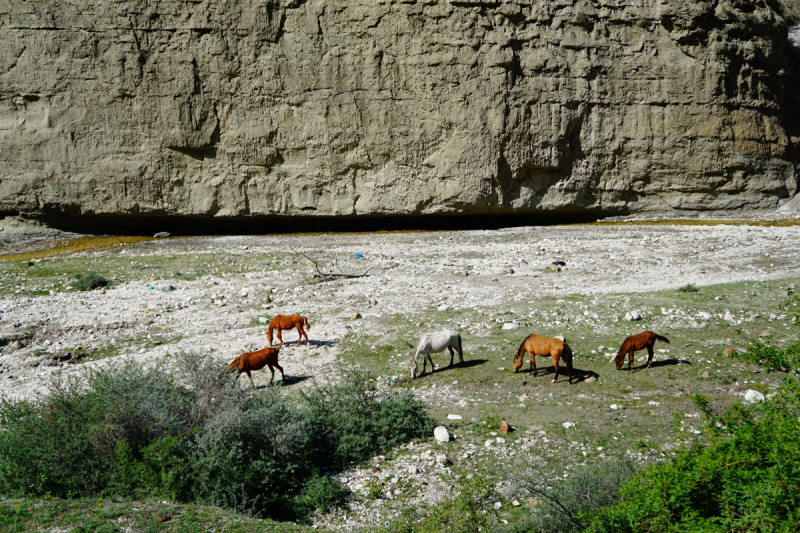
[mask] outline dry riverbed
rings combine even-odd
[[[749,388],[768,395],[782,380],[723,353],[727,347],[742,351],[755,340],[780,344],[797,341],[800,330],[788,292],[800,279],[800,225],[757,225],[752,222],[723,225],[588,225],[514,228],[492,231],[130,239],[108,239],[96,250],[89,243],[70,250],[68,238],[48,255],[23,238],[5,241],[3,250],[29,253],[0,263],[0,397],[10,400],[36,399],[53,379],[79,378],[88,370],[135,361],[152,364],[181,351],[211,353],[221,367],[242,352],[266,346],[266,321],[276,314],[304,314],[311,323],[311,346],[295,346],[296,332],[285,332],[280,358],[288,378],[282,387],[287,395],[337,379],[340,369],[358,366],[374,372],[382,386],[409,390],[430,405],[432,414],[455,436],[450,443],[414,442],[337,475],[357,494],[350,509],[318,517],[318,525],[353,530],[393,518],[405,507],[425,505],[451,496],[460,476],[482,473],[497,484],[498,520],[511,520],[527,506],[530,498],[508,474],[545,466],[551,479],[564,478],[580,464],[622,453],[641,461],[660,460],[687,440],[703,437],[702,421],[688,396],[696,391],[708,395],[716,409],[741,400]],[[575,384],[552,383],[552,362],[539,358],[540,376],[511,372],[511,360],[521,341],[532,331],[545,336],[564,335],[575,352]],[[434,356],[438,370],[411,381],[408,366],[411,347],[422,332],[445,327],[459,328],[464,338],[465,363],[448,369],[445,355]],[[615,372],[612,358],[625,336],[649,328],[670,338],[671,344],[657,343],[654,368]],[[114,282],[107,289],[77,292],[75,276],[93,271]],[[306,256],[316,259],[325,271],[369,275],[353,279],[320,280]],[[257,388],[269,385],[269,372],[253,375]],[[497,433],[501,419],[516,429],[507,435]],[[561,271],[547,269],[554,260],[567,264]],[[639,314],[642,320],[626,321],[626,314]],[[699,290],[678,291],[690,283]],[[637,353],[637,367],[647,357]]]

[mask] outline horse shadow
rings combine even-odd
[[[275,386],[291,386],[309,379],[313,376],[302,375],[304,376],[287,376],[282,380],[275,380],[275,382],[257,386],[255,389],[260,390]],[[279,383],[282,381],[284,383]]]
[[[308,347],[333,347],[336,343],[333,341],[326,341],[309,339]],[[305,341],[301,344],[299,344],[299,340],[295,341],[284,341],[284,347],[300,347],[307,346]]]
[[[682,364],[686,364],[690,365],[693,364],[689,361],[680,359],[667,359],[669,360],[653,361],[650,368],[654,368],[670,366],[674,366]],[[638,366],[634,366],[633,369],[634,372],[638,372],[647,369],[647,365],[646,360],[644,363]],[[627,365],[623,365],[623,366],[620,370],[627,369]]]
[[[572,384],[583,382],[590,378],[599,379],[599,374],[590,370],[584,370],[573,366],[572,375]],[[555,366],[548,366],[546,367],[538,367],[537,378],[542,376],[555,375]],[[566,367],[562,365],[559,369],[559,382],[568,376]],[[532,368],[523,372],[531,377],[534,377]]]
[[[468,368],[476,366],[489,362],[489,359],[471,359],[460,362],[454,362],[452,367],[447,364],[438,366],[432,371],[428,371],[424,374],[417,376],[417,379],[425,377],[432,374],[444,371],[449,369],[460,368]],[[421,364],[420,369],[421,371]]]

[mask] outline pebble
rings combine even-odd
[[[611,404],[610,407],[610,409],[614,410],[618,410],[620,407],[616,404]]]
[[[503,330],[512,330],[517,329],[519,328],[519,324],[515,323],[504,323],[502,327]]]
[[[735,320],[734,316],[729,312],[726,312],[724,315],[723,319],[726,321],[730,322]]]
[[[500,510],[503,506],[501,502],[495,502],[494,507],[496,509]]]
[[[355,313],[353,313],[350,317],[351,320],[355,320],[363,318],[361,314],[357,312]]]
[[[159,232],[154,235],[154,239],[167,238],[171,237],[171,234],[168,232]]]
[[[436,462],[439,464],[443,465],[447,465],[449,462],[449,460],[446,455],[442,454],[440,454],[436,456]]]
[[[452,307],[448,305],[444,304],[437,308],[438,311],[447,311],[452,309]]]
[[[561,425],[566,429],[568,429],[572,427],[575,427],[576,423],[566,422]]]
[[[448,414],[447,419],[450,420],[460,420],[462,419],[462,415]]]

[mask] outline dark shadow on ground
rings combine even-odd
[[[673,366],[683,364],[691,365],[692,363],[689,361],[678,359],[667,359],[669,360],[657,361],[653,361],[651,368],[655,368],[669,366]],[[647,364],[645,361],[643,364],[638,366],[634,366],[634,371],[638,371],[643,370],[647,368]],[[622,369],[627,369],[627,364]]]
[[[521,370],[517,372],[526,376],[526,379],[537,379],[546,376],[555,375],[555,366],[541,367],[540,365],[537,369],[537,375],[534,377],[532,369]],[[593,371],[580,369],[573,366],[572,377],[572,384],[583,382],[590,378],[599,379],[599,374]],[[566,382],[568,376],[566,367],[562,365],[559,369],[558,382],[559,383],[563,381]]]
[[[268,383],[264,385],[257,386],[256,389],[258,390],[267,388],[271,386],[291,386],[309,379],[313,376],[303,376],[286,376],[284,380],[277,379],[272,383]]]
[[[470,359],[460,363],[456,361],[451,368],[448,364],[441,366],[437,366],[435,370],[432,373],[428,368],[424,374],[418,374],[417,379],[424,377],[443,371],[449,370],[456,367],[461,368],[468,368],[480,365],[490,361],[487,359]],[[422,372],[422,364],[420,363],[419,371]]]

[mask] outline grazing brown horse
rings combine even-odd
[[[648,369],[651,366],[654,353],[653,347],[656,340],[662,341],[668,344],[671,342],[666,338],[651,331],[645,331],[641,333],[627,337],[624,341],[615,359],[616,369],[619,370],[624,363],[625,355],[629,355],[629,370],[633,371],[634,352],[646,348],[649,354],[647,365]]]
[[[232,362],[222,373],[222,375],[236,367],[240,370],[236,380],[242,373],[246,373],[250,379],[252,388],[254,388],[251,371],[261,370],[268,365],[271,371],[272,375],[270,383],[273,383],[275,372],[274,367],[280,370],[282,378],[285,383],[285,376],[282,368],[278,363],[278,357],[279,349],[268,347],[257,351],[243,353]]]
[[[310,325],[306,317],[298,315],[276,315],[269,324],[267,333],[269,344],[273,345],[273,330],[276,330],[280,345],[284,345],[281,334],[282,330],[289,330],[297,328],[299,335],[297,346],[304,336],[308,346],[309,340],[304,328],[304,324],[306,328],[310,329]]]
[[[552,380],[553,384],[557,382],[559,371],[559,360],[563,358],[568,370],[568,380],[571,385],[572,365],[572,352],[569,346],[563,341],[553,338],[542,337],[535,334],[531,334],[523,342],[520,346],[518,352],[513,361],[513,371],[517,372],[523,363],[523,357],[526,351],[529,353],[534,376],[537,375],[535,356],[552,357],[555,369],[555,378]]]

